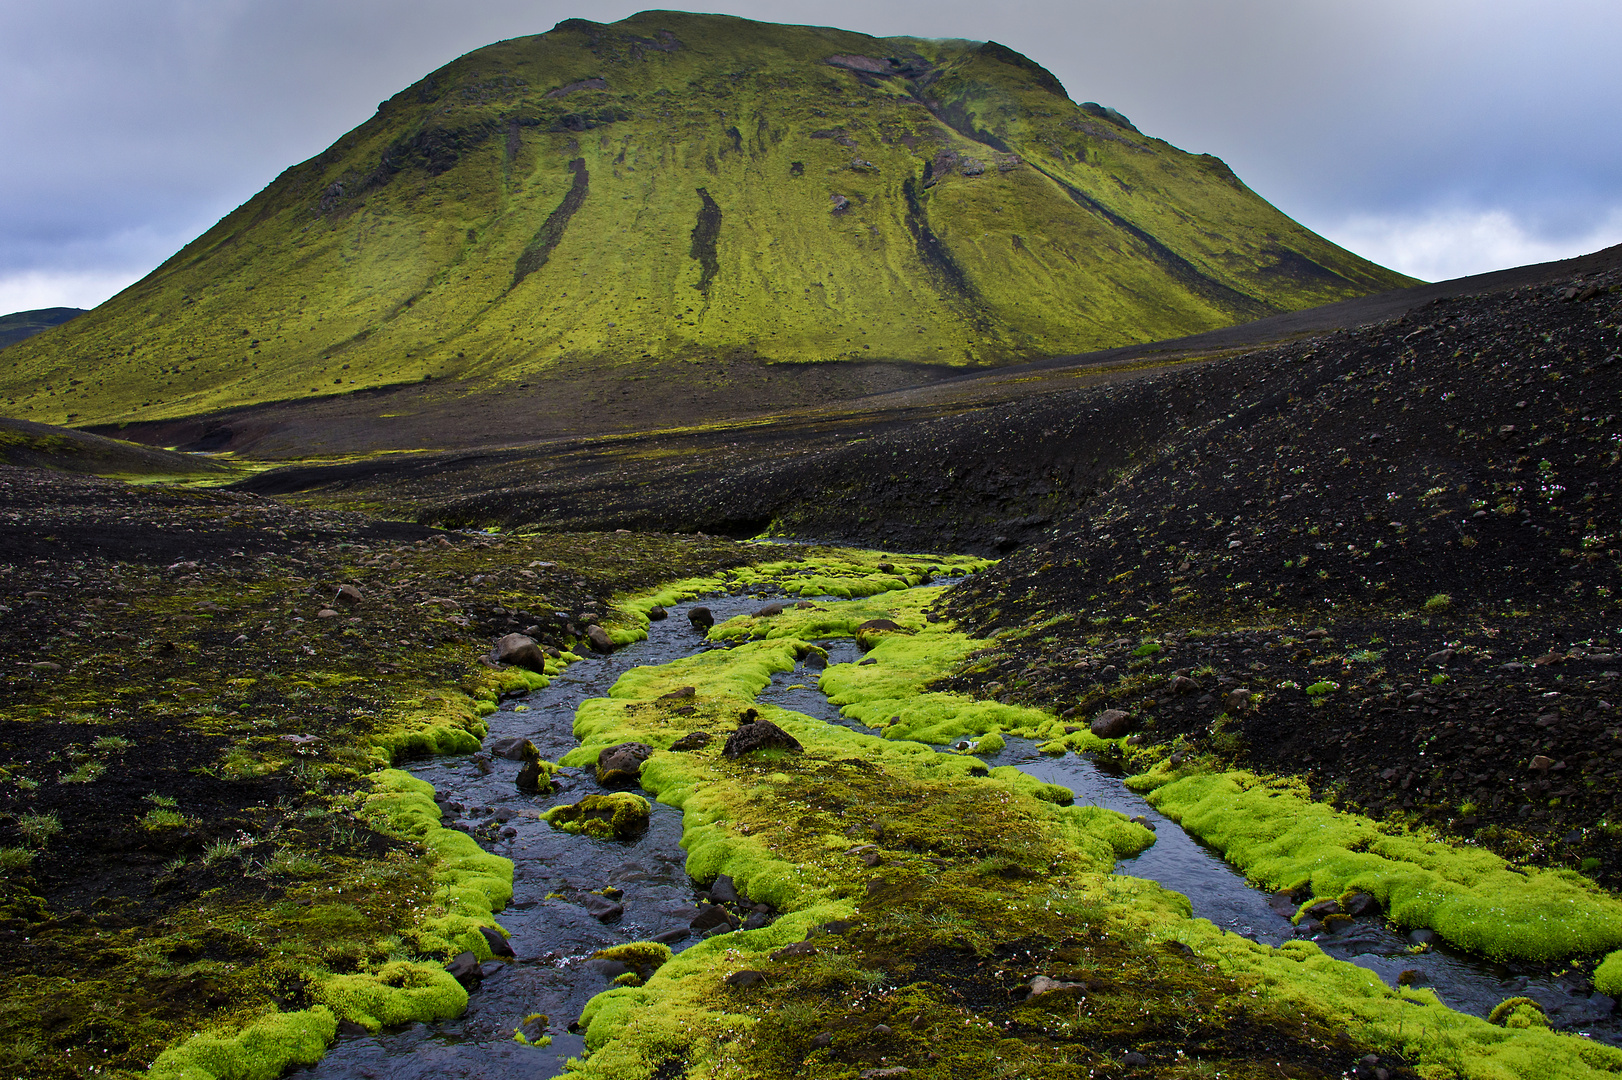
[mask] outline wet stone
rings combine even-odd
[[[731,877],[726,875],[719,875],[708,889],[711,900],[716,903],[737,905],[743,902]]]
[[[702,904],[690,922],[689,926],[692,931],[699,932],[722,926],[731,927],[734,922],[733,918],[724,908],[716,904]]]
[[[606,788],[627,788],[637,785],[643,763],[654,753],[652,746],[638,742],[627,742],[608,747],[600,753],[595,770],[597,782]]]
[[[516,955],[507,938],[497,928],[485,926],[480,928],[480,932],[489,945],[493,955],[497,957],[512,957]]]
[[[581,899],[581,905],[590,914],[599,921],[605,924],[619,920],[624,914],[624,905],[593,894],[588,894]]]
[[[445,967],[446,972],[465,986],[476,984],[482,977],[482,967],[475,954],[470,951],[464,951],[453,958]]]

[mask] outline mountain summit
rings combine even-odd
[[[1006,363],[1172,337],[1407,284],[1407,279],[1352,255],[1299,226],[1244,186],[1219,158],[1188,154],[1140,132],[1115,109],[1075,102],[1041,65],[995,42],[880,39],[843,31],[655,10],[607,26],[578,19],[466,54],[381,104],[375,115],[318,156],[289,170],[147,277],[70,325],[8,349],[0,396],[8,413],[32,420],[87,425],[204,415],[255,403],[322,398],[425,380],[460,394],[545,396],[545,386],[600,371],[626,383],[651,375],[664,388],[746,366],[862,361],[938,367]]]

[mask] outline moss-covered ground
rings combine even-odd
[[[1010,768],[987,771],[972,756],[941,753],[886,728],[882,738],[754,702],[774,671],[788,670],[822,638],[854,635],[871,647],[863,663],[828,667],[821,684],[848,714],[882,726],[875,713],[949,714],[961,699],[927,690],[928,677],[986,645],[931,614],[939,592],[923,589],[734,620],[711,631],[734,647],[628,673],[605,698],[584,703],[575,722],[582,745],[564,763],[587,764],[606,746],[633,739],[657,748],[643,769],[643,786],[682,809],[689,871],[700,882],[727,873],[743,894],[781,911],[771,927],[716,936],[666,962],[645,985],[615,988],[594,999],[582,1018],[590,1054],[573,1066],[581,1076],[789,1076],[916,1075],[920,1076],[1337,1075],[1357,1069],[1371,1052],[1391,1076],[1604,1076],[1622,1069],[1622,1051],[1550,1033],[1538,1014],[1500,1026],[1442,1008],[1428,990],[1392,990],[1364,969],[1328,959],[1308,941],[1270,950],[1188,917],[1188,901],[1151,883],[1110,874],[1116,860],[1152,843],[1152,834],[1113,811],[1068,805],[1070,796]],[[771,751],[731,761],[715,739],[701,751],[664,749],[692,731],[728,732],[749,707],[795,736],[804,752]],[[953,734],[1057,724],[1051,714],[994,704],[954,725]],[[1546,890],[1495,881],[1496,901],[1520,908]],[[1540,912],[1580,938],[1594,913],[1581,909]],[[663,697],[684,685],[698,688],[696,697]],[[894,628],[859,630],[878,617]]]
[[[308,1060],[341,1020],[367,1027],[456,1014],[466,995],[439,967],[451,952],[490,953],[479,930],[510,894],[511,869],[465,834],[444,829],[427,786],[386,766],[422,754],[476,749],[497,695],[544,685],[547,673],[494,668],[479,659],[497,635],[525,629],[549,652],[548,673],[575,657],[592,622],[624,641],[643,633],[647,598],[658,591],[719,589],[813,570],[818,580],[858,593],[898,587],[877,554],[616,533],[532,538],[455,534],[335,512],[305,511],[221,491],[180,491],[0,467],[0,504],[24,554],[0,567],[0,648],[8,688],[0,704],[0,971],[0,1053],[6,1075],[50,1077],[141,1073],[170,1044],[164,1076],[228,1059],[275,1073],[280,1061]]]

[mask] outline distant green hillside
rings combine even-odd
[[[1113,109],[1073,103],[1047,70],[998,44],[892,38],[672,12],[646,12],[610,26],[570,19],[545,34],[501,42],[462,57],[381,104],[377,114],[317,157],[292,168],[149,276],[58,333],[10,349],[0,381],[0,410],[30,419],[86,424],[192,415],[246,403],[328,395],[431,377],[481,392],[540,392],[547,378],[604,366],[657,366],[667,379],[674,361],[826,362],[853,358],[951,365],[999,363],[1174,336],[1409,283],[1303,229],[1246,188],[1223,163],[1144,136]]]
[[[72,319],[84,313],[84,309],[69,307],[55,307],[17,312],[0,317],[0,350]]]

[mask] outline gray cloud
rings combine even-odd
[[[837,25],[870,33],[995,39],[1049,66],[1078,100],[1098,100],[1123,110],[1143,130],[1189,150],[1219,154],[1256,190],[1304,223],[1378,258],[1415,260],[1431,273],[1467,272],[1527,253],[1540,257],[1622,234],[1622,66],[1609,53],[1622,35],[1622,8],[1607,0],[1539,4],[1457,0],[1138,0],[1132,4],[1027,0],[993,7],[978,0],[759,0],[706,5],[711,10],[775,21]],[[51,303],[91,302],[146,271],[296,161],[310,157],[371,114],[377,102],[459,54],[499,39],[539,32],[570,16],[612,21],[638,8],[531,0],[60,0],[0,7],[0,95],[10,151],[0,161],[0,310],[60,293]]]

